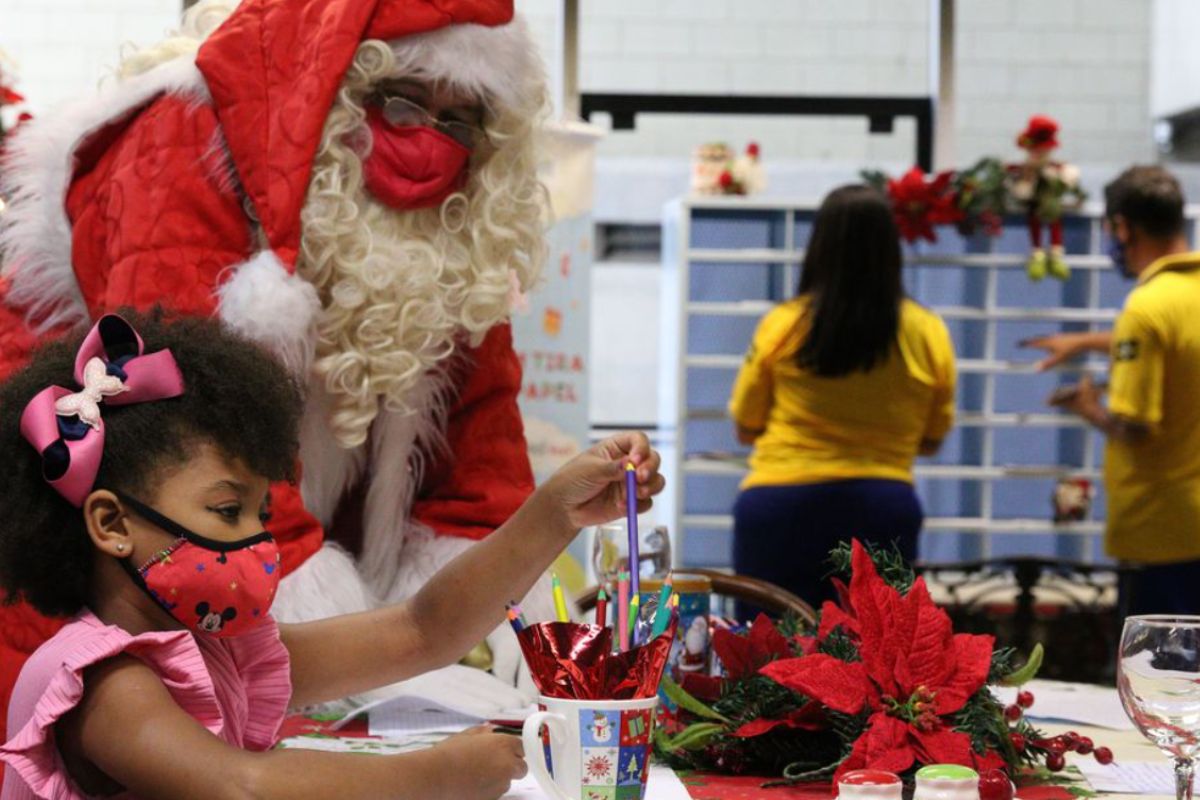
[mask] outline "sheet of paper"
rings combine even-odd
[[[368,717],[370,734],[374,736],[390,737],[404,737],[420,734],[441,733],[446,734],[459,732],[483,723],[481,718],[451,710],[431,700],[408,696],[394,698],[371,709]]]
[[[476,722],[487,720],[523,720],[535,709],[531,697],[486,672],[460,665],[451,665],[391,686],[378,692],[376,700],[350,710],[343,721],[334,726],[334,731],[353,718],[366,712],[372,720],[376,715],[390,712],[380,711],[400,698],[403,703],[411,703],[413,698],[420,698],[417,703],[429,703],[428,708],[444,709],[472,719]],[[410,729],[405,725],[400,732],[407,733]]]
[[[1101,765],[1090,760],[1081,760],[1078,766],[1093,788],[1099,792],[1147,795],[1164,795],[1173,796],[1175,792],[1175,784],[1172,764],[1164,758],[1162,762],[1122,762],[1106,765]]]
[[[357,737],[334,737],[323,735],[308,735],[291,737],[278,743],[277,749],[299,749],[318,750],[330,752],[343,752],[388,755],[411,752],[428,748],[443,740],[446,736],[435,734],[426,734],[397,739],[382,740]]]
[[[1053,681],[1040,681],[1034,680],[1022,688],[1034,693],[1035,701],[1032,707],[1026,711],[1026,716],[1035,720],[1051,721],[1058,720],[1089,725],[1116,730],[1134,730],[1134,726],[1126,715],[1115,688]],[[1014,703],[1018,689],[1003,687],[992,687],[993,691],[1003,704]]]
[[[690,796],[685,786],[670,768],[652,763],[648,779],[646,797],[650,800],[690,800]],[[513,783],[508,792],[500,800],[548,800],[550,796],[541,790],[532,776],[528,774],[526,777]]]

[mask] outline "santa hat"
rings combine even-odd
[[[532,70],[540,69],[534,47],[523,25],[513,21],[513,0],[246,0],[201,46],[196,61],[211,95],[240,183],[248,196],[271,249],[290,273],[294,269],[301,233],[300,219],[322,130],[337,91],[360,43],[367,39],[387,40],[399,55],[412,55],[426,76],[474,91],[500,105],[511,103]]]
[[[1055,149],[1059,146],[1057,135],[1060,127],[1055,120],[1047,116],[1035,115],[1029,121],[1026,128],[1017,138],[1017,145],[1023,149],[1030,150]]]
[[[524,109],[543,79],[541,64],[524,26],[513,18],[512,0],[244,0],[201,46],[196,56],[183,55],[103,89],[95,96],[72,103],[17,132],[6,144],[5,182],[13,201],[0,223],[0,244],[9,280],[6,301],[25,310],[38,329],[82,321],[88,313],[76,270],[95,269],[76,258],[72,221],[66,215],[66,195],[81,166],[85,171],[122,142],[125,123],[165,93],[209,105],[220,121],[222,141],[265,239],[261,248],[234,265],[208,259],[201,289],[216,292],[221,318],[246,335],[271,347],[299,369],[306,362],[311,320],[319,306],[313,288],[294,274],[301,232],[301,215],[322,130],[338,89],[362,40],[385,39],[401,64],[420,65],[420,75],[478,93],[493,108]],[[212,180],[201,166],[192,171],[186,190],[168,194],[155,211],[193,229],[212,230],[212,253],[229,252],[229,242],[218,232],[246,227],[241,204],[233,212],[207,193],[233,191],[224,180]],[[179,143],[174,157],[209,165],[208,146]],[[136,146],[127,146],[114,158],[132,164],[140,156]],[[117,257],[121,248],[98,242],[98,251]],[[167,147],[169,143],[150,137],[139,146]],[[99,225],[95,232],[100,238],[117,234]],[[128,173],[135,181],[151,179],[135,171]]]

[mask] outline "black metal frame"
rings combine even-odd
[[[869,133],[891,133],[896,117],[913,117],[916,123],[916,163],[927,171],[932,170],[935,111],[935,101],[929,97],[845,96],[807,96],[689,95],[581,93],[581,115],[586,121],[596,112],[610,113],[614,130],[631,130],[635,128],[637,114],[648,113],[749,115],[838,116],[865,117],[869,120]]]

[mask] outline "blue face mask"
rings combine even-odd
[[[1125,245],[1118,240],[1115,236],[1109,235],[1106,248],[1107,254],[1112,261],[1114,266],[1121,275],[1128,279],[1134,277],[1129,267]]]

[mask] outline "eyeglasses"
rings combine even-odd
[[[448,136],[468,149],[473,149],[480,140],[486,140],[486,133],[481,125],[468,123],[456,120],[440,120],[420,105],[404,97],[395,95],[378,97],[384,119],[390,124],[396,126],[409,126],[416,125],[434,128]]]

